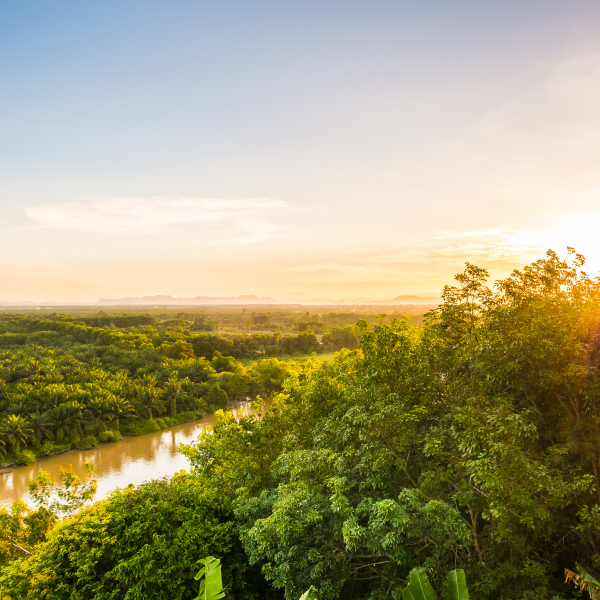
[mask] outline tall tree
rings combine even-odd
[[[138,399],[143,408],[145,413],[150,420],[152,420],[155,414],[159,414],[164,411],[164,405],[162,402],[159,390],[152,387],[143,389]]]
[[[182,382],[177,379],[177,373],[175,372],[168,380],[163,388],[163,397],[169,402],[171,415],[175,417],[177,410],[177,399],[186,393],[183,389]]]
[[[36,445],[38,448],[44,438],[50,440],[54,438],[52,430],[54,424],[48,412],[44,413],[36,412],[29,415],[29,420]]]

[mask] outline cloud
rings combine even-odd
[[[248,243],[262,240],[275,235],[281,235],[286,227],[269,222],[263,214],[286,207],[284,202],[267,198],[255,198],[231,200],[196,198],[171,199],[167,198],[110,198],[78,202],[57,203],[52,205],[25,208],[25,214],[41,228],[55,228],[102,233],[150,234],[171,231],[179,227],[192,224],[223,225],[243,233],[236,243]]]
[[[486,263],[498,262],[516,264],[523,264],[543,256],[548,247],[549,237],[541,232],[529,230],[518,230],[496,228],[492,229],[467,231],[442,231],[436,236],[427,240],[419,240],[391,252],[368,256],[358,259],[365,263],[398,264],[417,263],[444,264],[460,266],[466,261],[482,261]]]
[[[443,231],[434,236],[401,244],[386,251],[369,254],[365,253],[347,254],[327,261],[289,267],[288,271],[310,275],[316,278],[332,280],[351,278],[355,280],[370,281],[404,280],[416,277],[426,279],[439,277],[439,285],[447,283],[454,273],[463,271],[465,262],[471,262],[498,272],[503,275],[532,261],[543,257],[551,245],[549,236],[536,231],[494,228],[484,230],[462,231]]]

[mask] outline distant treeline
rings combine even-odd
[[[160,321],[153,315],[105,315],[85,317],[71,317],[63,315],[50,315],[43,317],[34,317],[22,315],[2,315],[0,319],[0,348],[26,344],[57,345],[61,346],[69,343],[90,344],[140,350],[157,349],[169,358],[212,357],[216,351],[238,358],[251,358],[266,354],[272,356],[283,354],[292,355],[357,348],[358,338],[353,326],[329,327],[327,333],[319,340],[313,328],[314,322],[298,324],[299,334],[263,333],[240,334],[212,332],[206,328],[207,319],[197,316],[191,322],[181,317]]]
[[[172,309],[162,313],[156,311],[152,312],[116,314],[108,314],[103,311],[94,315],[54,314],[46,316],[56,320],[66,320],[94,327],[109,327],[124,328],[136,326],[150,325],[160,330],[182,327],[193,332],[247,333],[256,332],[278,332],[282,334],[300,333],[310,329],[317,335],[331,332],[334,327],[342,328],[354,325],[361,318],[370,323],[375,321],[380,322],[380,314],[364,312],[365,307],[359,307],[364,310],[350,308],[343,312],[308,311],[284,308],[276,310],[258,311],[246,309],[229,309],[223,308],[198,311],[179,311]],[[398,307],[388,307],[390,314],[385,317],[383,322],[390,322],[392,318],[407,317],[410,323],[419,325],[423,323],[427,307],[421,306],[403,307],[399,312]]]

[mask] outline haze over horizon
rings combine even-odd
[[[382,300],[405,294],[439,294],[468,260],[490,270],[492,281],[542,256],[549,247],[565,256],[567,244],[588,257],[587,271],[595,276],[600,268],[600,248],[596,240],[600,214],[600,4],[585,1],[471,2],[251,2],[107,2],[99,3],[8,1],[0,5],[0,301],[80,301],[168,294],[175,297],[256,295],[280,300],[367,298]]]

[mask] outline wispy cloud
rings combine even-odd
[[[465,262],[475,263],[501,273],[506,273],[536,259],[543,257],[549,246],[546,237],[539,232],[527,230],[510,230],[498,228],[494,229],[465,231],[443,231],[428,239],[414,240],[409,243],[399,245],[388,251],[369,254],[350,254],[325,262],[318,262],[292,267],[288,270],[300,273],[310,274],[315,277],[332,279],[349,277],[358,280],[371,281],[396,279],[400,281],[417,276],[425,279],[442,274],[445,283],[455,273],[463,270]]]
[[[220,225],[239,231],[241,235],[235,237],[237,243],[251,243],[282,234],[286,227],[268,221],[266,215],[286,206],[284,202],[267,198],[251,198],[231,200],[196,198],[108,198],[85,201],[60,203],[26,208],[24,213],[41,228],[57,228],[102,233],[150,234],[174,230],[182,226],[195,224]]]

